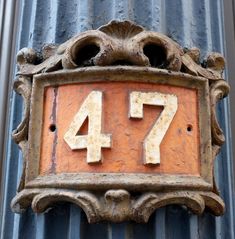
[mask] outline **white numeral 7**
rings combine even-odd
[[[132,118],[139,118],[139,119],[143,118],[143,104],[159,106],[164,106],[164,108],[151,130],[145,138],[144,141],[144,164],[160,164],[160,145],[174,117],[176,113],[178,106],[177,100],[177,96],[170,94],[164,94],[156,92],[149,92],[147,93],[143,92],[134,91],[130,93],[130,103],[129,116]]]

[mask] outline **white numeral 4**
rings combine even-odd
[[[160,145],[171,123],[176,112],[178,107],[177,98],[175,95],[158,93],[159,92],[151,92],[147,93],[141,92],[134,92],[136,91],[130,93],[130,107],[129,116],[132,118],[143,118],[143,104],[159,106],[164,106],[164,108],[151,130],[145,138],[144,141],[144,164],[160,164]]]
[[[72,150],[81,149],[87,149],[87,163],[93,163],[101,161],[101,148],[111,148],[111,134],[101,134],[102,110],[102,92],[98,91],[92,91],[87,97],[81,106],[79,110],[73,119],[67,131],[64,136],[64,140],[65,140]],[[88,135],[78,135],[79,130],[85,121],[88,116]]]

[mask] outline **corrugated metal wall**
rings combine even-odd
[[[224,53],[223,10],[223,3],[219,0],[94,0],[23,0],[19,1],[7,0],[1,2],[1,18],[5,8],[5,20],[10,19],[10,24],[3,24],[6,30],[1,32],[1,73],[2,79],[0,85],[8,82],[6,87],[0,91],[4,100],[3,105],[7,104],[6,96],[7,86],[11,84],[13,72],[15,68],[12,53],[14,49],[14,37],[12,32],[18,33],[16,40],[16,48],[29,47],[40,49],[43,43],[62,43],[75,34],[90,29],[94,29],[113,19],[124,20],[128,19],[142,25],[148,29],[164,33],[171,37],[183,46],[188,47],[196,46],[202,50],[202,58],[209,51],[216,51]],[[201,216],[196,216],[179,206],[170,206],[157,210],[150,220],[148,224],[138,224],[130,222],[119,224],[104,223],[88,225],[85,215],[78,207],[68,204],[61,204],[42,215],[34,215],[30,209],[22,215],[16,215],[11,212],[9,207],[10,201],[15,193],[19,176],[21,172],[22,157],[17,147],[10,139],[7,145],[2,142],[3,149],[7,152],[3,158],[3,170],[1,210],[2,215],[1,226],[1,239],[34,239],[51,238],[60,239],[64,238],[99,239],[137,239],[141,238],[150,239],[179,239],[184,238],[199,239],[234,239],[234,216],[233,181],[230,125],[228,116],[229,112],[227,99],[220,104],[218,111],[219,117],[226,134],[227,142],[218,158],[215,170],[218,184],[227,207],[226,214],[222,217],[216,218],[207,213]],[[22,110],[22,103],[20,97],[10,93],[9,100],[9,119],[1,130],[9,126],[9,133],[20,121]],[[3,58],[2,53],[5,53],[8,58]],[[9,36],[4,41],[3,36]],[[8,117],[2,116],[2,121]],[[6,108],[1,113],[7,112]]]

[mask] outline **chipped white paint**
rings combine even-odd
[[[98,91],[92,91],[87,97],[81,106],[79,110],[75,116],[67,131],[64,136],[64,140],[65,140],[72,150],[83,149],[87,149],[87,163],[95,163],[101,161],[101,147],[107,148],[111,148],[111,134],[101,134],[102,112],[102,92]],[[88,116],[88,135],[78,135],[79,130],[85,121]]]
[[[143,119],[143,104],[159,106],[165,106],[159,117],[156,121],[154,125],[144,140],[144,164],[160,164],[160,145],[172,121],[177,110],[178,106],[177,96],[170,94],[164,94],[157,92],[150,92],[148,93],[135,91],[130,93],[130,109],[129,116],[132,118],[136,118]]]

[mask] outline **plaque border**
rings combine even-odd
[[[160,72],[153,68],[141,67],[114,67],[113,66],[100,68],[96,67],[92,67],[88,70],[78,69],[71,71],[41,74],[34,77],[32,88],[31,107],[29,127],[29,143],[28,158],[26,170],[26,187],[33,184],[32,180],[36,179],[39,175],[41,136],[43,117],[44,91],[46,87],[50,87],[73,84],[99,82],[105,83],[114,82],[143,82],[160,84],[164,84],[183,87],[191,89],[196,89],[198,94],[198,109],[200,144],[200,154],[199,158],[200,162],[200,176],[190,176],[178,174],[174,174],[174,180],[168,180],[169,175],[161,174],[156,174],[138,173],[139,177],[131,177],[135,174],[125,173],[121,174],[125,179],[125,183],[118,183],[120,175],[119,173],[93,173],[93,177],[97,178],[105,185],[109,185],[109,181],[112,180],[114,184],[121,188],[125,185],[126,190],[134,187],[139,190],[138,184],[145,188],[152,184],[151,190],[164,187],[166,191],[170,185],[170,189],[177,189],[178,186],[183,187],[199,188],[204,189],[208,187],[213,188],[213,180],[211,167],[212,161],[210,121],[209,89],[208,80],[204,78],[188,76],[176,73],[171,74],[169,79],[164,72]],[[67,182],[67,188],[79,188],[80,180],[83,176],[79,177],[79,175],[75,176],[76,180],[70,180],[70,173],[64,173],[64,177]],[[90,180],[88,175],[85,186],[90,189],[95,190],[97,186],[95,180]],[[50,175],[50,179],[53,175],[53,187],[61,187],[63,183],[55,183],[59,174]],[[40,176],[38,180],[42,179],[42,183],[47,181],[46,176]],[[209,127],[203,128],[204,123]]]

